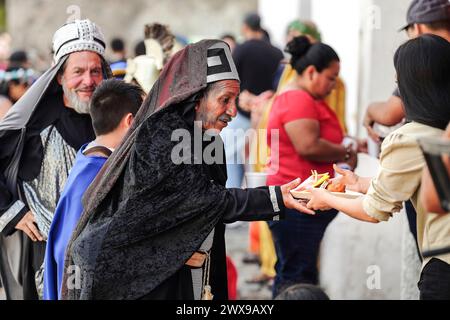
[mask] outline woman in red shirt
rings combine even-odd
[[[321,173],[328,173],[333,176],[333,162],[347,162],[353,167],[356,162],[356,152],[341,145],[344,135],[336,115],[323,100],[333,89],[340,70],[339,57],[331,47],[322,43],[313,44],[304,36],[293,38],[285,50],[292,55],[290,63],[297,73],[296,77],[276,99],[270,114],[268,126],[268,144],[271,150],[271,155],[268,173],[267,185],[282,185],[298,177],[305,181],[311,174],[311,169]],[[291,210],[286,210],[285,220],[269,223],[277,252],[276,275],[273,291],[274,298],[283,288],[296,283],[318,283],[317,259],[320,243],[327,226],[338,213],[334,210],[318,213],[314,216],[294,214]],[[273,135],[278,135],[278,144],[276,137]]]

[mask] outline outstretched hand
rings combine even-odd
[[[358,192],[360,192],[359,187],[359,176],[353,172],[349,170],[343,169],[334,164],[333,167],[336,173],[340,174],[342,176],[340,176],[331,180],[336,181],[336,183],[343,184],[345,185],[347,190]]]
[[[291,181],[291,182],[281,186],[281,190],[284,204],[286,208],[290,209],[294,209],[300,212],[308,214],[313,215],[316,213],[306,207],[306,202],[299,200],[295,199],[290,192],[290,190],[294,189],[301,183],[301,179],[297,178],[296,180]]]
[[[315,188],[311,190],[312,195],[311,198],[307,204],[307,207],[311,209],[316,210],[326,211],[332,209],[326,200],[327,200],[327,196],[330,194],[327,190],[320,188]]]

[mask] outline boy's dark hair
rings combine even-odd
[[[114,38],[111,42],[111,49],[115,52],[123,51],[125,49],[125,45],[123,40],[119,38]]]
[[[96,135],[103,135],[111,132],[116,129],[123,117],[129,113],[136,115],[142,103],[144,93],[142,89],[138,86],[114,79],[109,79],[103,81],[96,89],[92,97],[90,108],[90,112],[92,120],[93,127]]]

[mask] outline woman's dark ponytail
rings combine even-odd
[[[302,74],[303,72],[308,66],[313,65],[319,73],[320,72],[328,67],[334,61],[339,61],[339,58],[336,52],[328,45],[321,43],[316,43],[312,44],[307,36],[300,36],[295,38],[286,45],[285,52],[291,54],[290,65],[296,70],[298,74]]]

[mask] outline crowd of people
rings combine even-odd
[[[0,75],[0,277],[8,299],[87,299],[224,300],[236,298],[236,270],[225,248],[226,224],[250,221],[250,252],[261,265],[260,273],[249,282],[271,283],[273,299],[330,299],[319,286],[318,256],[325,231],[338,212],[363,221],[375,223],[388,220],[405,205],[420,257],[426,250],[450,246],[450,215],[441,204],[435,187],[417,139],[450,137],[450,3],[446,0],[413,0],[407,13],[406,31],[411,39],[398,48],[393,58],[398,85],[389,101],[369,104],[364,120],[370,139],[381,144],[380,167],[376,177],[360,177],[354,173],[359,152],[367,152],[367,141],[348,136],[345,120],[345,85],[340,76],[340,58],[336,50],[321,41],[321,34],[314,22],[297,20],[287,24],[285,54],[273,45],[257,13],[246,14],[242,26],[243,43],[237,43],[233,34],[223,34],[218,40],[204,40],[187,45],[181,43],[166,24],[155,23],[144,25],[144,40],[136,46],[134,58],[128,58],[124,41],[118,37],[111,40],[112,59],[105,58],[106,42],[100,27],[90,20],[75,20],[60,27],[53,36],[53,64],[41,76],[31,68],[24,51],[14,52]],[[418,285],[421,299],[450,299],[450,253],[425,256]],[[311,176],[311,172],[329,173],[334,183],[361,194],[353,199],[336,196],[324,188],[311,188],[309,200],[296,199],[291,192]],[[246,172],[263,172],[265,184],[252,188],[244,177]],[[372,126],[376,123],[399,127],[384,138]],[[247,131],[254,129],[266,134],[248,137]]]

